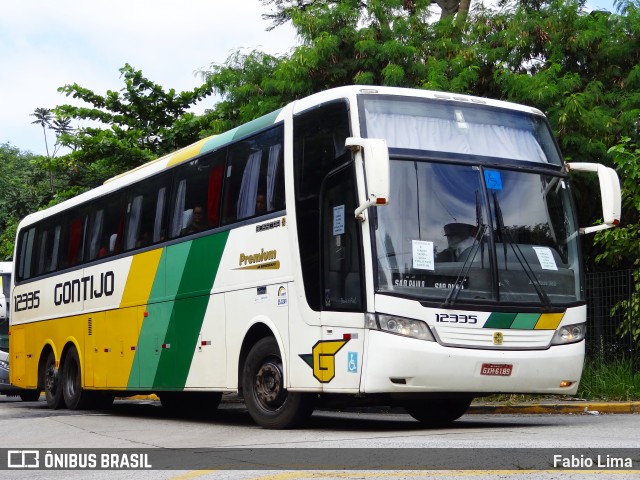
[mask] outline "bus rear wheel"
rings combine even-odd
[[[409,414],[415,419],[425,424],[432,426],[436,426],[445,425],[454,421],[461,417],[467,410],[473,400],[472,396],[467,398],[445,398],[418,400],[406,403],[404,407]]]
[[[272,337],[267,337],[258,341],[251,349],[244,364],[242,381],[243,391],[246,406],[251,416],[257,424],[265,428],[280,429],[292,428],[298,425],[308,418],[313,413],[313,398],[308,394],[287,391],[285,387],[281,355],[276,340]]]
[[[76,350],[73,346],[68,352],[64,360],[62,372],[62,376],[61,387],[64,399],[68,409],[73,410],[81,409],[85,408],[89,401],[89,392],[82,390],[81,370],[79,358]]]
[[[61,409],[64,405],[64,401],[60,384],[60,373],[55,363],[55,356],[52,350],[50,351],[45,362],[44,375],[44,388],[46,400],[48,407],[54,409]]]

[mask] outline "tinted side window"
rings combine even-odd
[[[350,165],[330,175],[323,184],[322,201],[322,215],[323,219],[322,238],[323,272],[323,310],[345,310],[362,311],[361,265],[359,233],[359,225],[353,213],[356,207],[356,190],[354,182],[354,167]]]
[[[296,214],[301,262],[306,298],[311,308],[320,311],[324,295],[321,290],[320,233],[320,190],[323,180],[330,171],[349,161],[352,157],[345,147],[345,140],[350,134],[348,110],[346,102],[336,102],[299,115],[294,118],[294,164],[296,203]]]
[[[59,251],[62,230],[59,222],[50,221],[46,223],[39,225],[36,243],[36,251],[37,263],[35,275],[45,274],[56,270],[58,265]]]
[[[16,277],[20,280],[27,279],[31,277],[33,273],[32,271],[33,265],[34,244],[36,233],[36,227],[32,227],[22,231],[18,241],[18,257]]]
[[[279,126],[233,145],[229,149],[229,159],[226,174],[224,213],[224,224],[284,209],[283,146],[283,127]]]
[[[125,215],[123,197],[122,193],[116,193],[95,201],[90,210],[87,241],[87,260],[93,260],[116,254],[122,252],[124,223]]]
[[[168,176],[164,175],[145,180],[133,186],[127,193],[126,214],[126,223],[124,243],[124,249],[128,250],[144,247],[166,239],[166,208],[168,192]]]
[[[195,233],[220,226],[220,209],[223,175],[226,156],[226,149],[210,154],[187,163],[177,168],[174,179],[174,189],[171,219],[169,229],[169,238]]]
[[[87,213],[84,208],[80,208],[76,207],[70,211],[64,220],[62,228],[61,247],[59,263],[59,268],[66,268],[75,266],[82,263],[84,250],[84,237],[87,224]]]

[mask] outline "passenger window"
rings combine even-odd
[[[19,244],[18,268],[17,277],[21,280],[31,278],[32,274],[32,269],[33,249],[36,231],[35,226],[22,232]]]
[[[220,223],[220,205],[226,149],[214,153],[189,162],[177,169],[174,184],[174,190],[173,207],[170,226],[170,238],[196,233],[217,227]]]
[[[97,201],[92,207],[89,222],[88,245],[87,260],[93,260],[110,256],[122,252],[122,241],[124,225],[125,213],[121,194],[117,193]]]
[[[245,140],[231,147],[229,154],[229,162],[226,173],[224,224],[284,209],[285,205],[284,198],[283,157],[283,126],[275,128]]]
[[[133,186],[127,195],[128,199],[126,209],[125,250],[139,249],[166,239],[165,211],[168,177],[164,175],[158,178],[143,181]]]
[[[54,221],[48,224],[38,227],[37,242],[37,260],[36,275],[49,273],[56,270],[58,262],[58,257],[61,233],[61,225]]]
[[[67,266],[74,266],[80,264],[83,258],[83,250],[84,236],[86,225],[86,217],[82,211],[73,211],[68,227],[67,254]]]

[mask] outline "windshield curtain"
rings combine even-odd
[[[385,138],[389,147],[499,158],[560,166],[562,162],[545,118],[541,115],[483,105],[408,97],[389,97],[366,96],[362,101],[367,138]]]
[[[561,177],[476,166],[435,163],[420,161],[392,160],[390,174],[390,205],[377,209],[377,223],[375,229],[378,275],[378,290],[422,299],[448,303],[490,303],[564,305],[583,300],[576,230],[568,187]]]

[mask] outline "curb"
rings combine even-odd
[[[609,414],[640,414],[640,401],[628,402],[603,402],[573,401],[571,402],[547,402],[510,404],[506,403],[486,404],[477,403],[470,406],[465,414],[586,414],[590,415]],[[149,395],[138,395],[130,397],[122,397],[130,400],[159,401],[159,397],[153,393]],[[368,407],[360,408],[356,407],[348,410],[373,411],[383,413],[393,411],[388,407]],[[223,396],[222,403],[243,403],[233,394]]]
[[[640,413],[640,402],[590,402],[574,402],[523,404],[488,404],[484,405],[480,404],[472,404],[466,413],[469,414],[578,414],[588,414],[592,415],[605,414],[631,414]]]

